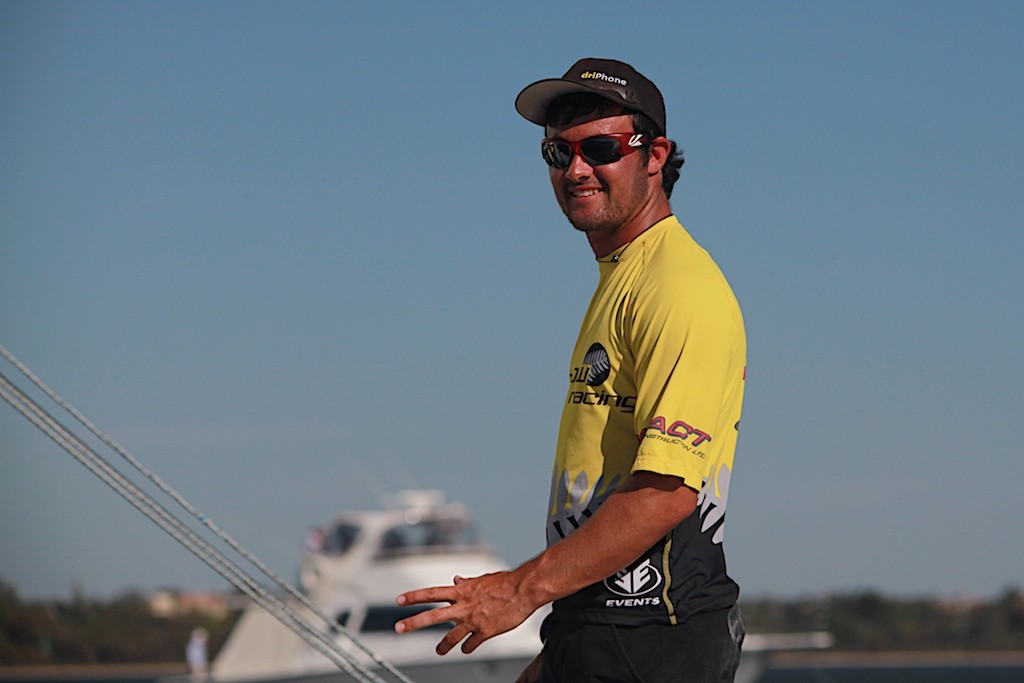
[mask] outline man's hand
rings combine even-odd
[[[402,633],[450,621],[456,623],[435,649],[442,656],[464,640],[462,651],[468,654],[490,638],[515,628],[541,606],[603,579],[631,563],[694,511],[698,492],[685,485],[681,478],[642,471],[630,476],[579,529],[514,570],[499,572],[469,579],[455,576],[454,585],[413,590],[397,597],[397,604],[449,603],[402,620],[395,624],[395,632]]]
[[[429,626],[449,622],[456,624],[437,645],[436,652],[443,656],[465,639],[461,649],[466,654],[473,652],[482,643],[495,636],[513,629],[525,621],[540,605],[531,604],[520,586],[518,577],[514,571],[504,571],[473,578],[454,577],[454,585],[419,589],[399,595],[395,601],[400,605],[446,602],[450,605],[426,611],[397,622],[395,626],[396,633],[404,633]]]

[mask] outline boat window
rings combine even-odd
[[[342,627],[346,626],[350,616],[350,611],[342,611],[336,616],[335,620],[336,624]]]
[[[393,527],[384,534],[380,550],[380,556],[390,556],[416,554],[426,554],[478,547],[479,543],[475,529],[468,521],[459,519],[445,519],[441,520],[426,520],[410,524],[405,524]]]
[[[331,554],[340,554],[345,552],[352,546],[359,534],[359,527],[351,524],[339,524],[333,528],[323,541],[323,552]]]
[[[395,623],[400,620],[433,608],[433,606],[418,606],[405,607],[384,605],[386,606],[372,606],[368,608],[361,630],[363,633],[384,631],[393,632]],[[446,622],[431,626],[419,630],[449,630],[454,626],[454,622]]]

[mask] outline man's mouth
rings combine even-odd
[[[593,196],[600,193],[602,191],[598,188],[574,188],[569,191],[570,195],[577,198],[581,198]]]

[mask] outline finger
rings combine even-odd
[[[401,620],[396,623],[394,628],[397,633],[404,633],[430,626],[458,620],[460,610],[453,606],[446,606],[424,611]]]
[[[462,645],[461,651],[465,654],[469,654],[472,652],[484,642],[489,639],[489,636],[482,635],[478,632],[474,632],[470,636]]]
[[[396,604],[400,605],[419,604],[437,602],[454,602],[455,594],[455,586],[440,586],[410,591],[402,594],[396,597]]]
[[[462,624],[458,624],[448,632],[436,647],[436,653],[443,656],[449,652],[470,633],[470,629],[466,626]]]

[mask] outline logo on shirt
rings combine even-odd
[[[570,390],[567,399],[568,404],[595,406],[612,406],[626,413],[634,412],[637,397],[612,394],[600,388],[604,385],[610,376],[611,364],[608,353],[600,343],[594,342],[586,353],[580,366],[572,368],[570,375]],[[572,385],[583,384],[599,389],[596,391],[574,391]]]
[[[662,577],[660,573],[651,563],[650,559],[644,559],[641,563],[634,567],[624,569],[618,572],[613,576],[604,580],[605,587],[615,594],[626,597],[635,597],[649,593],[660,586],[662,582]]]
[[[590,387],[599,386],[609,378],[611,366],[609,357],[603,346],[599,343],[593,343],[585,355],[582,367],[574,369],[572,381],[577,382],[582,381]]]
[[[659,435],[686,441],[693,437],[691,446],[698,446],[706,442],[711,442],[712,436],[703,431],[695,428],[681,420],[671,421],[660,415],[653,418],[641,434],[641,439],[646,437]]]

